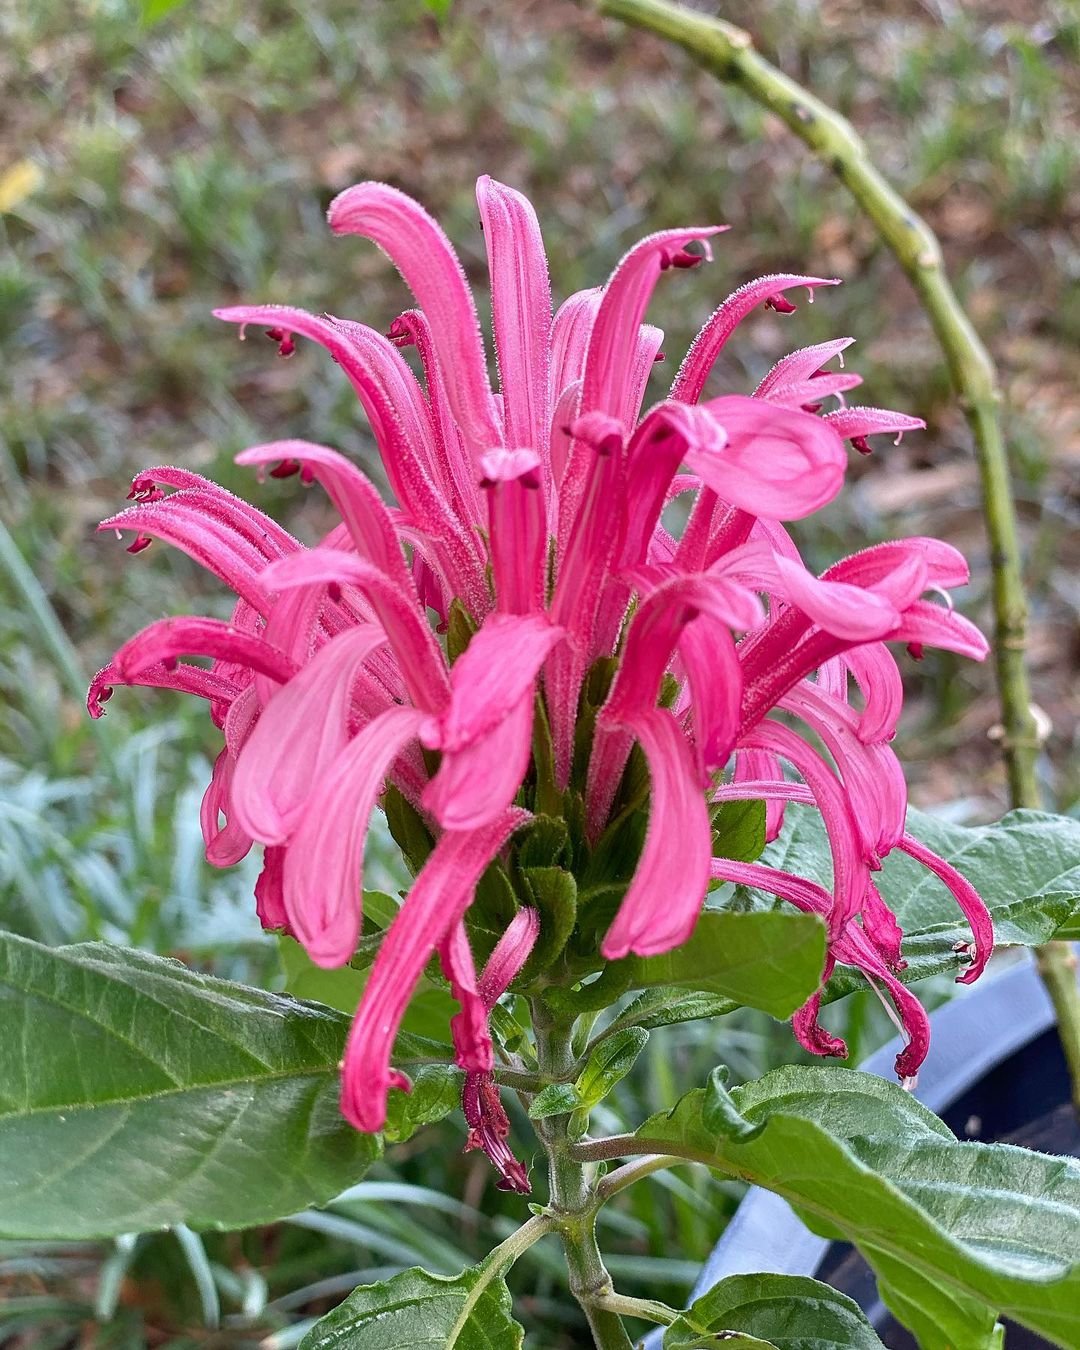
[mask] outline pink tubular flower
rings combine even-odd
[[[391,1064],[394,1039],[424,965],[436,954],[462,1010],[452,1028],[472,1146],[486,1149],[509,1187],[527,1189],[495,1087],[488,1013],[534,949],[582,979],[607,961],[661,952],[688,939],[713,878],[759,886],[828,923],[831,964],[855,965],[892,1004],[910,1039],[898,1071],[910,1078],[927,1050],[925,1015],[899,979],[902,934],[872,880],[886,853],[898,847],[931,868],[956,897],[974,932],[964,981],[983,970],[994,941],[985,908],[966,880],[904,832],[906,788],[890,744],[901,705],[899,671],[885,644],[935,645],[981,660],[984,638],[953,610],[922,598],[966,581],[965,561],[943,542],[916,537],[868,548],[813,576],[783,526],[824,506],[842,487],[847,440],[865,451],[868,436],[920,426],[916,418],[842,403],[859,377],[827,367],[851,339],[810,346],[780,361],[750,395],[704,396],[711,368],[739,322],[761,306],[792,313],[791,293],[837,284],[823,277],[778,274],[744,286],[719,307],[694,343],[666,399],[641,412],[662,335],[644,317],[661,276],[707,260],[715,227],[660,231],[631,248],[604,288],[571,296],[553,317],[546,259],[532,206],[516,191],[482,177],[477,190],[490,271],[499,392],[493,391],[474,300],[457,257],[437,223],[409,196],[378,182],[347,189],[329,207],[332,231],[369,237],[394,261],[416,300],[384,336],[360,324],[269,304],[218,310],[227,323],[264,326],[287,354],[299,335],[325,347],[357,391],[376,439],[394,501],[387,506],[362,471],[331,449],[290,439],[246,450],[239,462],[322,485],[342,522],[310,550],[249,504],[190,471],[152,468],[134,480],[131,506],[101,527],[181,547],[236,594],[232,619],[166,618],[131,638],[92,683],[87,706],[98,717],[115,684],[150,684],[203,697],[224,740],[202,808],[208,860],[228,866],[257,842],[266,848],[255,900],[264,926],[290,932],[322,966],[347,963],[361,934],[364,842],[371,813],[393,791],[397,815],[412,815],[415,883],[382,942],[349,1038],[342,1075],[342,1109],[360,1130],[383,1126],[388,1088],[409,1083]],[[598,857],[610,832],[637,813],[641,853],[596,955],[585,905],[570,936],[546,933],[518,858],[537,814],[563,816],[575,864]],[[735,798],[764,800],[770,839],[782,829],[785,802],[808,802],[820,811],[833,853],[832,889],[762,866],[713,858],[711,816],[717,804]],[[485,871],[499,870],[518,908],[502,913],[503,936],[478,976],[470,907]],[[819,1026],[815,998],[793,1020],[799,1040],[817,1054],[843,1054],[843,1045]],[[670,530],[674,500],[687,507],[681,531]],[[419,379],[400,349],[415,346]]]

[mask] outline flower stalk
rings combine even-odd
[[[945,272],[940,244],[934,233],[875,167],[864,142],[848,121],[757,53],[747,32],[724,20],[694,13],[666,0],[597,0],[600,13],[674,41],[721,81],[733,84],[782,121],[838,177],[912,282],[946,359],[950,377],[973,436],[989,550],[994,628],[993,652],[1002,718],[1001,746],[1012,807],[1039,807],[1036,761],[1041,743],[1033,710],[1026,656],[1028,611],[1022,571],[1016,512],[1000,412],[1002,398],[994,362],[960,303]],[[1075,959],[1068,943],[1052,942],[1036,950],[1036,963],[1054,1007],[1073,1086],[1073,1102],[1080,1113],[1080,996]]]
[[[550,1214],[555,1221],[567,1262],[570,1289],[586,1316],[597,1350],[631,1350],[632,1344],[617,1310],[604,1304],[615,1292],[595,1238],[595,1218],[600,1202],[585,1165],[572,1155],[569,1133],[570,1113],[536,1121],[537,1132],[547,1155],[550,1192]],[[572,1047],[574,1019],[553,1015],[539,999],[533,1001],[533,1018],[540,1072],[555,1081],[571,1076],[575,1063]]]

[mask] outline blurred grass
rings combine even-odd
[[[82,684],[132,630],[167,612],[223,611],[223,596],[185,559],[156,548],[131,559],[92,526],[120,503],[136,468],[173,460],[248,492],[309,539],[328,518],[318,498],[273,481],[258,488],[230,463],[235,450],[267,436],[302,435],[369,459],[372,444],[349,389],[332,363],[305,346],[286,363],[255,332],[243,347],[208,311],[232,299],[285,301],[386,325],[408,301],[392,270],[369,245],[330,239],[322,215],[331,195],[359,177],[384,177],[418,196],[439,216],[481,289],[484,256],[471,189],[480,171],[507,179],[534,197],[547,236],[557,297],[602,279],[636,236],[669,224],[729,221],[712,267],[664,281],[652,316],[669,331],[656,396],[700,323],[729,290],[754,275],[793,267],[846,278],[790,319],[757,314],[724,355],[715,387],[747,391],[786,348],[851,333],[865,400],[925,415],[930,430],[851,465],[851,490],[800,537],[814,563],[889,534],[938,532],[969,552],[976,577],[964,605],[985,621],[986,569],[968,439],[930,335],[905,284],[831,182],[771,120],[651,41],[599,25],[568,0],[458,0],[440,24],[420,0],[357,5],[354,0],[195,0],[147,28],[134,0],[39,0],[0,8],[0,682],[0,924],[52,943],[98,937],[146,945],[254,979],[273,979],[277,960],[251,916],[252,866],[216,873],[200,857],[197,807],[214,745],[201,709],[151,692],[118,694],[103,724],[90,725],[80,704]],[[891,0],[870,8],[849,0],[734,0],[723,9],[786,68],[852,116],[894,179],[939,230],[960,289],[1002,365],[1033,593],[1035,688],[1055,727],[1042,768],[1048,794],[1065,808],[1076,802],[1078,500],[1080,334],[1078,17],[1064,0]],[[477,1258],[527,1213],[521,1200],[495,1192],[485,1162],[459,1154],[464,1132],[453,1122],[400,1150],[372,1179],[410,1191],[358,1190],[320,1228],[287,1224],[247,1234],[143,1237],[115,1248],[0,1249],[0,1346],[246,1345],[277,1327],[277,1346],[359,1280],[418,1261],[443,1271]],[[996,718],[989,673],[934,654],[908,675],[912,702],[900,737],[916,800],[983,817],[1001,809],[1002,783],[986,733]],[[619,1283],[677,1301],[737,1199],[732,1186],[684,1172],[630,1192],[606,1222]],[[612,1129],[631,1124],[702,1078],[720,1053],[745,1077],[794,1054],[787,1031],[749,1016],[659,1033],[608,1107]],[[511,1277],[538,1347],[581,1344],[553,1253],[542,1243]],[[868,1046],[881,1035],[876,1011],[855,1000],[847,1017]],[[218,1299],[222,1328],[202,1326]]]

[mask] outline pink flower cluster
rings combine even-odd
[[[395,503],[388,506],[361,470],[329,448],[290,439],[245,450],[237,462],[320,482],[342,521],[312,550],[247,503],[190,471],[158,467],[135,479],[132,505],[101,528],[135,533],[134,552],[156,537],[187,551],[237,594],[231,622],[185,616],[154,623],[126,643],[93,682],[88,705],[95,716],[115,684],[152,684],[203,696],[224,737],[201,816],[209,861],[225,867],[260,841],[266,857],[256,894],[262,924],[290,932],[321,966],[347,963],[361,934],[364,836],[386,784],[393,784],[428,825],[435,845],[381,945],[350,1035],[343,1068],[342,1110],[360,1130],[381,1128],[389,1087],[409,1084],[389,1063],[396,1032],[425,965],[436,952],[462,1010],[452,1026],[473,1142],[488,1149],[511,1185],[528,1185],[505,1145],[506,1126],[493,1085],[489,1012],[538,939],[535,911],[514,922],[482,975],[477,975],[464,920],[481,875],[529,819],[544,775],[547,800],[579,797],[591,846],[608,827],[634,743],[649,765],[648,823],[636,870],[599,949],[603,961],[662,952],[687,940],[714,878],[762,888],[826,920],[832,963],[855,966],[892,1001],[909,1038],[897,1072],[913,1076],[927,1049],[927,1018],[900,980],[902,935],[872,878],[893,847],[917,856],[951,888],[974,931],[964,981],[978,976],[993,948],[987,911],[963,877],[905,834],[905,781],[891,748],[903,691],[889,643],[932,644],[981,660],[987,644],[953,609],[922,597],[966,582],[965,560],[945,542],[914,537],[866,549],[813,576],[783,525],[820,509],[841,490],[848,440],[864,451],[868,435],[922,426],[915,418],[842,401],[860,378],[828,367],[850,339],[804,348],[780,361],[751,394],[702,399],[709,373],[739,321],[762,305],[787,314],[790,292],[836,284],[816,276],[772,275],[736,290],[706,322],[663,401],[640,411],[663,335],[643,319],[661,274],[701,264],[717,228],[663,230],[632,247],[603,288],[575,293],[553,315],[546,257],[533,208],[518,192],[482,177],[477,192],[489,262],[499,392],[493,392],[473,296],[451,244],[422,206],[391,186],[365,182],[340,194],[328,211],[334,233],[366,235],[390,255],[418,302],[384,335],[358,323],[268,304],[217,311],[229,323],[265,326],[287,355],[297,334],[323,345],[352,382],[372,426]],[[821,812],[833,855],[832,890],[772,868],[713,857],[714,804],[747,797],[766,801],[769,838],[781,831],[785,801],[809,802]],[[580,735],[582,689],[598,661],[615,670],[590,736]],[[800,1042],[819,1054],[843,1054],[843,1045],[819,1025],[815,998],[793,1020]],[[443,639],[456,605],[473,635],[452,665]],[[672,534],[666,507],[683,497],[685,527]],[[422,381],[401,353],[415,346]]]

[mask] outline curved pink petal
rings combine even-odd
[[[957,549],[943,541],[928,537],[915,536],[880,543],[861,550],[831,565],[823,574],[824,579],[848,582],[867,588],[878,588],[914,557],[926,566],[926,584],[945,589],[965,585],[970,578],[967,562]]]
[[[404,589],[410,589],[410,578],[396,530],[387,508],[370,480],[342,455],[327,447],[296,439],[288,439],[251,447],[235,456],[235,463],[246,466],[264,466],[286,460],[293,460],[308,468],[312,476],[322,484],[348,528],[358,551]]]
[[[263,867],[254,887],[257,915],[264,931],[282,931],[293,937],[283,898],[283,880],[286,849],[279,847],[269,847],[264,850]]]
[[[477,181],[477,194],[491,279],[494,336],[503,396],[506,442],[509,446],[530,448],[542,454],[547,451],[549,407],[549,335],[552,321],[550,281],[541,233],[534,210],[525,196],[485,175]]]
[[[672,267],[693,266],[703,260],[701,255],[690,254],[685,247],[692,242],[704,242],[722,231],[723,226],[662,231],[643,239],[622,258],[606,285],[592,328],[583,373],[582,410],[584,414],[596,411],[615,417],[620,417],[625,388],[632,375],[636,355],[639,330],[654,288],[662,272]],[[704,257],[712,258],[706,241]]]
[[[822,371],[827,362],[843,352],[855,342],[854,338],[847,337],[828,341],[796,350],[778,361],[760,382],[754,392],[755,397],[766,398],[788,387],[801,385]]]
[[[457,830],[477,829],[487,825],[511,804],[526,775],[530,761],[534,698],[529,692],[499,722],[471,743],[456,751],[444,753],[439,770],[423,793],[422,805],[443,828]]]
[[[441,968],[450,985],[452,995],[460,1004],[460,1012],[451,1019],[451,1033],[456,1052],[455,1060],[459,1067],[471,1073],[489,1073],[493,1066],[493,1048],[488,1022],[488,1010],[479,992],[477,974],[464,922],[459,919],[438,945]]]
[[[795,767],[809,787],[826,829],[833,861],[835,904],[829,918],[831,936],[835,936],[860,909],[869,872],[861,852],[858,829],[848,795],[822,756],[791,729],[775,721],[767,720],[758,724],[743,741],[746,747],[766,750],[785,759]]]
[[[449,696],[449,684],[442,650],[416,603],[411,578],[408,583],[409,593],[404,593],[377,567],[363,558],[335,549],[319,547],[272,564],[268,573],[279,590],[337,582],[354,585],[367,596],[394,650],[400,671],[413,700],[418,706],[432,712],[439,712],[446,706]]]
[[[238,758],[231,793],[238,821],[249,834],[267,844],[282,844],[289,838],[317,781],[343,749],[348,740],[353,685],[358,672],[372,651],[387,640],[382,630],[374,625],[361,625],[343,633],[322,647],[291,681],[285,685],[269,700]]]
[[[756,515],[782,520],[800,519],[828,503],[840,490],[846,468],[846,456],[841,439],[823,420],[799,410],[780,407],[757,399],[733,395],[712,400],[704,406],[727,433],[727,444],[720,453],[696,451],[687,454],[686,465],[724,500]]]
[[[708,883],[712,841],[709,818],[692,755],[681,729],[668,710],[648,707],[626,720],[625,727],[639,742],[647,759],[652,780],[649,819],[642,853],[632,881],[600,948],[605,960],[616,960],[633,953],[644,956],[659,954],[687,941],[695,926]]]
[[[547,562],[546,494],[543,490],[540,457],[531,450],[497,450],[488,452],[481,459],[482,484],[488,496],[489,543],[498,608],[504,612],[522,614],[541,609],[545,598]]]
[[[899,669],[893,656],[883,644],[873,643],[854,647],[838,658],[851,673],[863,697],[863,708],[859,718],[858,733],[863,742],[870,743],[892,740],[902,709],[903,689]]]
[[[221,751],[215,761],[210,781],[203,796],[200,811],[200,821],[207,860],[212,866],[227,867],[239,862],[250,850],[254,839],[237,822],[232,811],[231,790],[235,762],[227,748]],[[226,818],[223,826],[219,821],[222,815]]]
[[[897,439],[908,431],[924,429],[926,424],[923,419],[890,410],[857,406],[843,408],[826,414],[824,418],[842,438],[851,440],[856,449],[863,453],[869,453],[870,447],[865,438],[871,434],[892,433]]]
[[[420,310],[413,309],[402,312],[392,323],[388,336],[396,346],[415,345],[424,372],[432,418],[435,452],[436,478],[455,502],[462,520],[477,526],[483,519],[474,466],[465,450],[449,401],[446,380],[439,366],[429,322]]]
[[[115,685],[142,686],[170,689],[204,698],[214,704],[229,704],[240,691],[240,686],[203,667],[159,663],[142,669],[137,673],[122,673],[111,662],[97,672],[90,684],[87,695],[87,710],[92,719],[98,719],[105,714],[104,704],[111,698]]]
[[[401,1021],[420,975],[446,933],[459,922],[472,900],[481,875],[512,834],[528,816],[513,809],[480,831],[448,832],[440,838],[383,940],[348,1039],[343,1066],[341,1103],[343,1114],[360,1130],[375,1132],[385,1124],[387,1091],[391,1085],[408,1090],[408,1079],[390,1067],[390,1053]]]
[[[445,233],[421,205],[400,191],[383,183],[367,182],[346,189],[331,202],[327,216],[333,232],[359,234],[372,240],[390,257],[430,322],[440,365],[447,378],[447,393],[472,456],[503,443],[502,430],[489,383],[480,329],[473,298],[460,263]]]
[[[396,757],[416,735],[425,714],[415,709],[401,706],[388,711],[360,730],[322,775],[308,797],[286,853],[283,892],[291,929],[315,963],[328,968],[343,965],[354,954],[361,927],[364,846],[371,814]]]
[[[479,983],[479,992],[489,1013],[523,968],[539,936],[541,923],[538,911],[530,906],[519,909],[492,951],[482,971]]]
[[[905,833],[897,843],[900,849],[932,871],[952,893],[971,928],[974,941],[969,953],[970,965],[958,978],[958,982],[971,983],[981,975],[993,951],[994,940],[993,923],[987,907],[972,884],[955,868],[911,835]]]
[[[202,509],[196,494],[188,490],[152,502],[138,503],[105,520],[97,527],[99,531],[135,531],[136,539],[133,549],[152,538],[158,538],[181,550],[222,581],[259,613],[266,616],[272,598],[262,582],[261,573],[266,564],[265,556],[234,530]]]
[[[450,671],[451,701],[437,722],[434,718],[423,731],[426,746],[447,751],[461,750],[500,723],[526,697],[532,698],[540,666],[564,634],[544,614],[524,615],[493,614],[488,617]]]
[[[296,666],[285,655],[258,637],[239,631],[224,621],[196,616],[177,616],[153,622],[123,644],[114,655],[112,667],[118,678],[128,684],[157,665],[174,663],[182,655],[205,656],[262,673],[283,684],[296,674]]]
[[[776,554],[773,564],[781,582],[784,598],[801,611],[819,627],[832,634],[855,642],[881,638],[895,627],[900,620],[899,610],[885,597],[859,587],[841,582],[817,579],[802,566]]]
[[[726,342],[739,323],[759,305],[770,305],[777,309],[785,291],[798,287],[805,287],[812,302],[814,287],[840,284],[839,279],[826,279],[795,274],[774,274],[749,282],[731,294],[711,316],[693,342],[675,378],[669,397],[683,402],[696,403],[700,398],[709,374]],[[788,309],[794,308],[788,301],[783,302]]]

